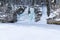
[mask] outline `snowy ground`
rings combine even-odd
[[[0,40],[60,40],[60,26],[58,25],[53,25],[41,24],[37,25],[36,23],[36,25],[32,24],[34,25],[27,24],[29,25],[25,24],[26,25],[20,24],[0,24]],[[4,26],[3,27],[3,25],[4,25]]]

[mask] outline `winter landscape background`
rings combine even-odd
[[[40,7],[40,9],[42,12],[41,11],[42,15],[41,20],[37,22],[33,21],[36,19],[34,19],[35,15],[34,10],[31,6],[30,10],[31,12],[28,16],[28,7],[29,9],[28,5],[27,7],[23,13],[24,14],[18,15],[17,16],[18,21],[14,23],[0,23],[0,40],[60,40],[60,25],[52,24],[47,24],[47,17],[48,19],[47,13],[47,9],[46,5],[44,5]],[[51,14],[50,17],[53,17],[51,15],[53,14]],[[17,2],[19,2],[18,0]],[[11,1],[12,1],[13,0],[11,0]],[[16,1],[15,0],[15,2],[16,2]],[[25,0],[25,2],[26,2],[26,1]],[[39,4],[39,3],[38,2],[38,4]]]
[[[47,17],[46,12],[46,8],[47,7],[43,6],[43,13],[44,13],[41,19],[41,22],[35,23],[33,22],[35,21],[32,21],[32,24],[30,19],[29,21],[28,19],[26,20],[30,22],[26,22],[22,23],[21,21],[21,24],[19,20],[17,23],[11,23],[13,24],[9,23],[0,23],[0,40],[60,40],[60,25],[46,24],[46,15]],[[24,17],[26,17],[25,15]],[[33,19],[31,20],[35,20]],[[45,11],[44,12],[44,10],[45,10]],[[31,14],[30,13],[30,15],[31,15]],[[31,17],[30,16],[30,18],[31,18]]]

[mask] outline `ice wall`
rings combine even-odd
[[[42,24],[46,24],[47,15],[47,11],[46,6],[43,6],[40,8],[42,12],[41,11],[42,15],[41,20],[39,22],[35,22],[35,17],[34,8],[30,8],[31,13],[29,15],[28,12],[28,8],[30,7],[27,7],[27,8],[23,14],[19,15],[17,15],[17,19],[18,19],[17,23],[35,23]]]

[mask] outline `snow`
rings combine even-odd
[[[55,19],[53,20],[57,21],[60,21],[59,15],[60,11],[60,7],[58,10],[57,8],[54,12],[53,10],[52,12],[48,18],[52,18],[53,19],[53,17],[59,16]]]
[[[53,20],[60,21],[60,19],[55,19]]]
[[[56,16],[59,16],[60,11],[60,7],[59,9],[54,10],[56,11],[52,10],[51,9],[51,13],[49,17],[50,18],[52,18]]]
[[[43,25],[41,24],[37,26],[38,25],[33,25],[27,24],[29,25],[17,24],[0,24],[0,40],[60,40],[60,26],[54,25]],[[3,25],[4,25],[4,26],[3,27]]]

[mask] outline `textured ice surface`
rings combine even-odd
[[[46,21],[47,17],[47,11],[46,6],[42,6],[42,15],[41,20],[37,23],[42,24],[46,24],[46,23],[47,19]]]
[[[29,15],[28,12],[28,7],[23,14],[19,15],[18,16],[17,20],[18,18],[18,22],[16,23],[26,23],[24,22],[29,23],[34,21],[34,9],[32,8],[30,8],[31,13]]]
[[[42,16],[40,21],[39,22],[35,22],[35,16],[34,9],[32,8],[30,8],[31,13],[28,15],[28,7],[23,14],[19,15],[18,16],[18,22],[16,23],[33,23],[42,24],[46,24],[47,15],[47,11],[46,6],[43,6],[40,8],[42,12]]]

